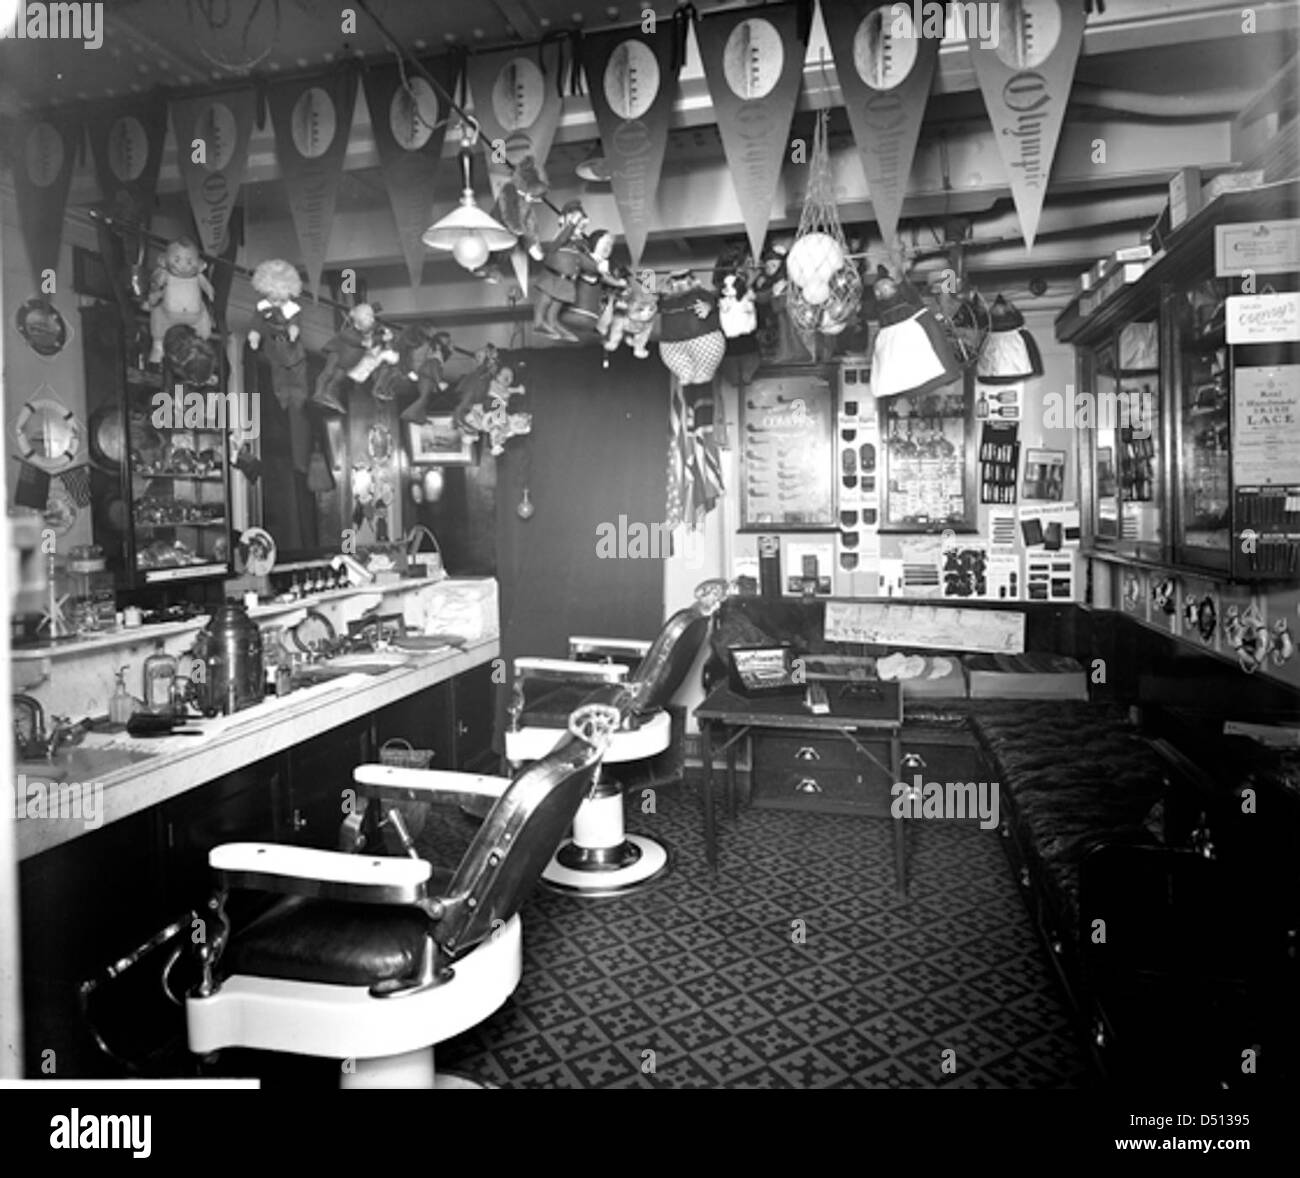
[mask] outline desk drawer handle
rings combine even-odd
[[[819,751],[813,746],[803,746],[795,753],[795,759],[803,761],[819,761],[821,758]]]
[[[793,788],[795,792],[806,794],[812,794],[824,792],[822,788],[815,778],[805,776],[798,781]]]

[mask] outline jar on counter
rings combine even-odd
[[[173,707],[172,690],[174,681],[177,677],[178,666],[176,658],[166,653],[161,640],[156,643],[155,653],[146,659],[143,672],[144,700],[146,709],[157,714],[166,714],[171,712]]]
[[[67,580],[69,597],[67,618],[76,633],[92,633],[115,629],[116,623],[115,576],[109,569],[101,547],[97,545],[78,545],[70,551],[67,563]]]

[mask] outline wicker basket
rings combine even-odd
[[[381,764],[392,767],[416,769],[427,769],[435,754],[435,749],[415,749],[409,741],[403,738],[392,738],[385,742],[379,753]]]

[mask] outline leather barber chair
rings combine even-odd
[[[401,803],[463,800],[469,794],[496,799],[446,887],[433,888],[431,864],[415,857],[381,857],[261,843],[233,843],[215,847],[208,857],[218,885],[209,907],[207,945],[199,947],[202,978],[185,1003],[189,1050],[202,1056],[233,1046],[338,1059],[343,1087],[480,1087],[471,1081],[435,1073],[434,1046],[482,1022],[504,1003],[520,981],[522,962],[520,907],[578,811],[621,712],[596,701],[577,709],[549,752],[510,780],[490,776],[365,765],[353,771],[358,794],[400,823]],[[233,935],[223,909],[234,888],[278,893],[284,898]]]
[[[672,747],[672,721],[666,707],[688,673],[707,634],[714,613],[728,592],[726,580],[709,580],[696,587],[694,604],[672,615],[652,644],[584,638],[570,640],[570,660],[520,658],[515,660],[510,725],[505,737],[506,759],[515,765],[544,757],[563,735],[557,728],[568,711],[597,686],[620,711],[624,720],[609,741],[591,793],[575,815],[572,837],[564,842],[542,874],[543,883],[555,890],[590,896],[624,895],[661,877],[670,867],[669,849],[660,841],[625,831],[623,785],[603,768],[645,762]],[[606,658],[605,662],[590,661],[591,656]]]

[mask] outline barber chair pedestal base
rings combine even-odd
[[[650,837],[625,833],[623,792],[620,783],[602,775],[603,766],[645,760],[667,749],[671,741],[671,715],[659,711],[638,728],[615,732],[605,753],[591,794],[581,803],[573,822],[573,837],[563,843],[541,875],[541,883],[552,890],[568,894],[598,897],[625,895],[657,880],[668,871],[672,859],[666,845]],[[559,729],[527,728],[506,734],[507,759],[513,762],[535,759],[546,754],[560,735]]]

